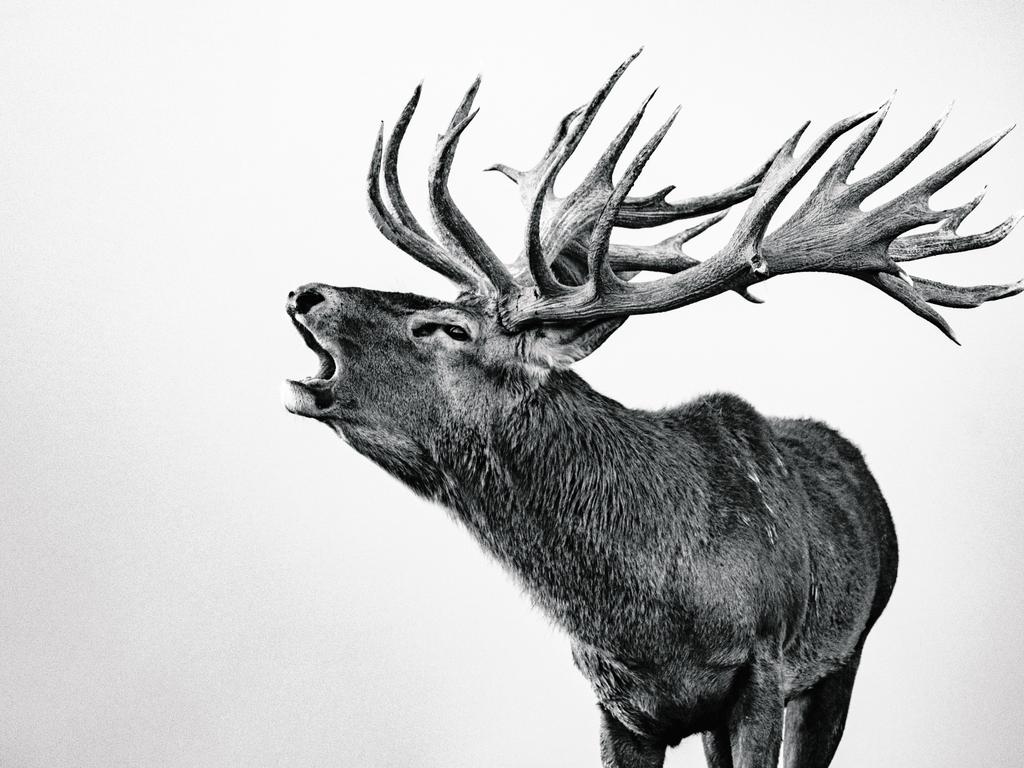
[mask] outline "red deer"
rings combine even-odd
[[[647,196],[629,196],[636,179],[672,123],[673,115],[646,142],[615,183],[612,172],[648,106],[642,104],[578,186],[563,199],[554,195],[553,183],[634,54],[588,102],[564,117],[539,164],[527,171],[493,167],[517,183],[528,213],[522,253],[510,265],[491,250],[453,201],[447,184],[458,140],[473,118],[474,82],[438,141],[429,173],[429,203],[437,239],[416,220],[398,183],[398,151],[421,93],[418,87],[389,136],[379,133],[368,175],[369,212],[387,240],[462,288],[456,300],[307,283],[288,296],[288,314],[321,363],[317,376],[285,384],[286,408],[325,423],[360,452],[423,496],[449,508],[486,550],[518,578],[546,614],[570,636],[575,664],[593,686],[602,717],[601,754],[605,767],[648,768],[662,765],[666,748],[700,732],[711,768],[768,768],[778,761],[785,724],[785,764],[790,768],[822,768],[830,763],[844,728],[850,696],[867,635],[887,604],[897,574],[897,544],[887,504],[857,448],[820,421],[765,417],[736,395],[716,394],[664,411],[632,410],[590,388],[569,366],[598,348],[630,315],[669,311],[730,290],[756,302],[747,289],[776,275],[813,270],[851,275],[875,286],[953,338],[951,328],[933,306],[966,308],[1021,292],[1024,283],[962,287],[909,276],[900,264],[929,256],[991,246],[1007,235],[1017,216],[984,234],[959,235],[957,229],[981,199],[947,210],[931,210],[928,198],[995,146],[1002,135],[989,139],[884,204],[862,211],[861,202],[895,177],[934,140],[939,123],[886,166],[851,184],[847,178],[883,122],[887,107],[841,120],[798,153],[803,126],[748,179],[712,195],[671,203],[668,188]],[[839,137],[859,126],[859,132],[788,221],[766,232],[781,201]],[[702,262],[686,256],[679,246],[722,219],[731,205],[750,200],[726,246]],[[636,247],[611,242],[613,228],[645,228],[708,214],[710,218],[654,246]],[[640,271],[668,273],[657,280],[630,282]]]

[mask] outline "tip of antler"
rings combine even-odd
[[[635,51],[624,59],[617,69],[617,73],[620,75],[627,68],[640,56],[644,49],[642,45]]]
[[[728,209],[707,218],[693,226],[685,229],[661,241],[658,245],[675,251],[682,254],[682,245],[698,236],[711,227],[720,222],[728,215],[729,211]]]
[[[811,124],[811,120],[807,120],[798,128],[782,146],[776,156],[776,160],[780,156],[792,156],[795,149],[801,138]]]
[[[1005,232],[1004,237],[1014,230],[1019,223],[1024,219],[1024,208],[1009,217],[1000,228],[1005,228]]]
[[[483,169],[484,172],[497,171],[509,179],[518,184],[521,180],[524,174],[520,171],[503,164],[498,163],[490,166]]]
[[[852,127],[862,123],[872,118],[877,116],[880,112],[884,113],[888,108],[888,101],[880,107],[866,110],[852,117],[849,121]]]
[[[955,100],[950,102],[945,111],[939,118],[934,125],[931,132],[936,132],[941,129],[949,117],[955,105]]]
[[[659,201],[665,202],[668,195],[676,189],[676,185],[671,184],[655,192],[648,196],[647,200],[652,202]]]
[[[448,134],[459,137],[462,133],[480,112],[480,107],[472,109],[472,110],[449,130]],[[443,138],[446,136],[444,135],[438,138]]]
[[[702,222],[702,225],[705,229],[718,223],[726,218],[730,212],[728,209],[715,214]]]
[[[965,207],[967,213],[971,212],[978,207],[984,199],[988,192],[989,186],[985,184],[977,196],[974,197]]]
[[[941,229],[950,232],[955,233],[963,222],[981,203],[984,199],[988,190],[987,184],[973,199],[958,207],[950,210],[950,217],[941,225]]]
[[[884,118],[895,99],[898,91],[894,89],[886,101],[885,101],[877,108],[876,113],[881,115]]]
[[[481,76],[477,75],[467,90],[453,116],[449,126],[450,129],[463,120],[471,111],[481,83]]]
[[[988,139],[984,141],[969,154],[977,153],[976,158],[972,158],[971,162],[978,157],[980,157],[996,146],[1016,127],[1015,123],[1009,125],[1001,131],[993,135]]]

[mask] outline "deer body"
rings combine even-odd
[[[519,580],[536,602],[570,637],[576,665],[592,684],[602,713],[601,755],[606,768],[659,768],[668,747],[699,731],[710,768],[775,768],[785,725],[786,768],[827,768],[840,740],[865,639],[890,597],[897,570],[896,540],[888,508],[859,451],[836,432],[815,421],[767,418],[735,395],[707,395],[675,409],[652,412],[630,409],[592,390],[568,366],[597,349],[630,315],[671,310],[731,290],[754,302],[748,288],[779,273],[837,271],[871,283],[952,338],[951,328],[933,306],[968,308],[1022,292],[1024,284],[956,286],[906,275],[899,263],[992,245],[1006,236],[1020,216],[981,234],[961,235],[956,230],[981,199],[941,212],[927,206],[930,196],[991,149],[1002,135],[989,139],[876,209],[862,210],[864,200],[899,174],[934,139],[938,124],[891,163],[852,184],[847,179],[880,126],[887,107],[836,123],[799,155],[800,129],[751,177],[718,193],[673,203],[665,190],[639,198],[627,194],[672,121],[665,123],[613,184],[612,173],[647,106],[640,108],[573,193],[558,199],[552,183],[632,58],[623,64],[588,103],[564,117],[539,165],[525,172],[494,166],[517,183],[529,214],[523,252],[511,268],[494,254],[451,199],[447,182],[458,141],[473,117],[474,82],[435,149],[428,196],[438,241],[412,215],[397,178],[398,150],[420,95],[416,90],[385,146],[381,129],[368,176],[368,203],[376,226],[393,244],[462,287],[455,301],[310,283],[289,294],[287,312],[322,364],[316,376],[285,384],[285,404],[292,412],[319,420],[418,493],[448,507],[485,548]],[[838,137],[859,125],[862,131],[831,165],[807,200],[770,234],[767,226],[784,198]],[[748,198],[750,202],[727,245],[702,263],[681,252],[681,245],[724,217],[720,212]],[[613,229],[652,227],[703,214],[718,214],[651,247],[612,243]],[[639,270],[669,273],[656,281],[630,282]],[[909,234],[923,225],[937,223],[939,229]]]
[[[415,463],[354,439],[352,443],[419,492],[450,508],[485,548],[520,580],[537,604],[572,637],[574,659],[611,715],[634,730],[673,745],[688,735],[722,725],[750,664],[766,641],[777,650],[783,697],[794,698],[856,657],[867,630],[888,599],[896,573],[896,542],[886,505],[857,449],[824,425],[808,421],[765,419],[739,397],[708,395],[676,409],[653,412],[633,410],[597,393],[571,371],[559,371],[538,386],[472,387],[477,401],[463,402],[468,419],[439,425],[428,445],[417,446]]]

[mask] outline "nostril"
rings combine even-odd
[[[325,300],[322,294],[315,290],[310,289],[302,292],[295,298],[295,305],[297,313],[301,314],[307,312],[313,307]]]

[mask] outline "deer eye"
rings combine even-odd
[[[443,327],[445,331],[452,339],[459,341],[467,341],[470,337],[467,331],[459,326],[452,325]]]
[[[435,323],[421,323],[413,327],[411,332],[414,337],[425,337],[430,335],[440,326]]]

